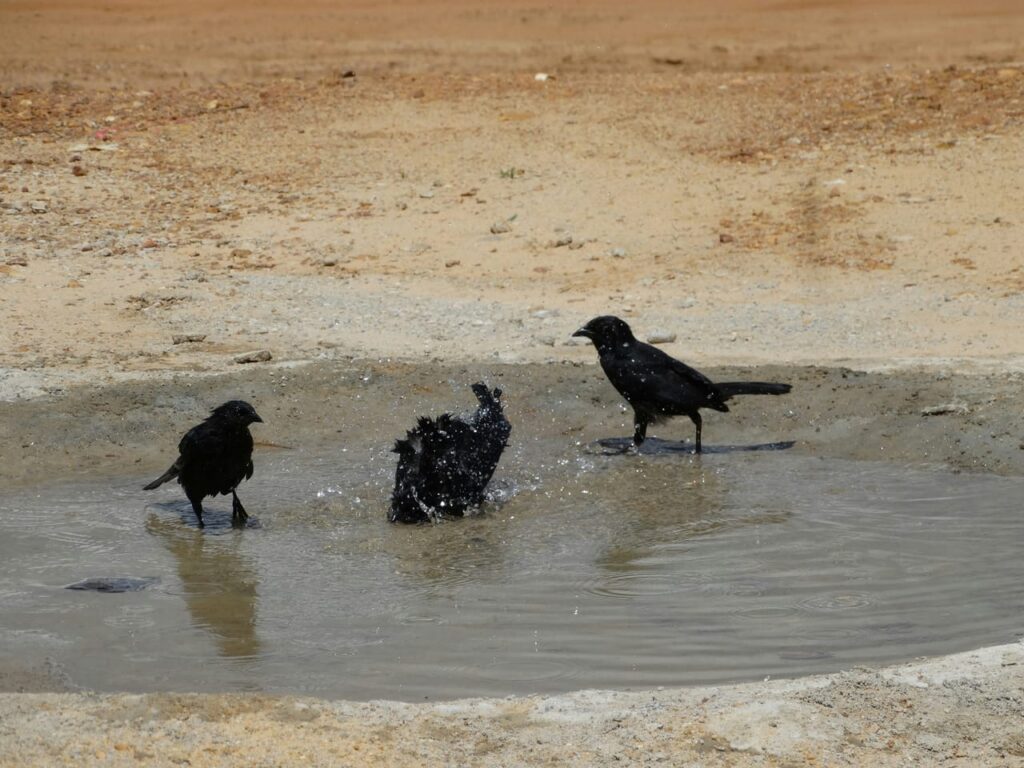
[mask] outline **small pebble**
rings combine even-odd
[[[206,334],[174,334],[172,337],[172,343],[175,345],[190,343],[198,343],[202,342],[207,338]]]
[[[490,230],[491,234],[503,234],[511,231],[511,225],[506,220],[499,220],[491,225]]]
[[[947,403],[923,408],[920,412],[922,416],[929,416],[951,414],[963,415],[969,413],[969,408],[967,404],[962,402],[951,402]]]
[[[656,344],[671,343],[675,341],[677,337],[675,333],[660,329],[657,329],[647,334],[646,341],[651,344]]]
[[[240,364],[245,364],[268,361],[272,359],[271,353],[267,350],[260,350],[239,355],[234,358],[234,362]]]
[[[30,209],[33,214],[45,214],[48,210],[48,206],[46,202],[42,201],[33,201],[30,206]]]

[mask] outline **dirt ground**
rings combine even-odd
[[[735,766],[950,766],[954,768],[1024,765],[1021,688],[1024,683],[1024,645],[1015,644],[876,671],[861,668],[831,676],[718,688],[689,688],[641,693],[581,692],[564,696],[466,700],[444,704],[354,703],[253,695],[201,696],[186,694],[114,695],[0,694],[0,766],[88,765],[105,766],[457,766],[702,766],[724,768]]]
[[[624,417],[592,367],[594,351],[568,335],[595,313],[619,313],[640,333],[676,334],[663,348],[700,366],[767,367],[814,393],[790,415],[740,414],[713,429],[791,431],[801,450],[1019,474],[1023,466],[1020,379],[1024,366],[1024,217],[1024,7],[1016,0],[764,1],[720,0],[552,3],[443,0],[257,2],[10,0],[0,5],[0,424],[0,484],[31,483],[77,456],[77,471],[122,471],[127,460],[152,470],[164,457],[146,441],[180,433],[180,413],[232,387],[273,402],[267,438],[285,442],[324,415],[308,405],[331,384],[369,366],[380,378],[411,364],[500,372],[510,364],[536,364],[534,394],[567,393],[581,380],[585,398],[566,405],[572,425],[618,426]],[[0,696],[0,760],[13,764],[90,763],[288,764],[305,748],[322,763],[419,765],[604,764],[589,751],[603,743],[626,764],[788,765],[1022,765],[1020,649],[1015,647],[913,667],[930,685],[896,671],[731,689],[600,696],[611,715],[595,714],[596,695],[412,708],[237,697],[190,699],[169,715],[172,697]],[[1,670],[4,689],[59,689],[50,671]],[[271,361],[242,366],[235,358],[259,350]],[[841,690],[844,696],[813,701],[814,691]],[[707,724],[731,717],[728,734]]]
[[[220,3],[5,3],[0,13],[0,292],[0,394],[25,398],[73,382],[178,370],[224,371],[240,353],[264,350],[280,361],[339,355],[448,360],[590,360],[591,350],[562,348],[579,322],[604,311],[624,315],[641,330],[677,333],[668,350],[702,362],[846,363],[862,367],[952,359],[978,367],[1020,367],[1024,343],[1018,320],[1024,307],[1020,167],[1024,113],[1024,11],[1017,2],[684,3],[475,4],[445,3]]]

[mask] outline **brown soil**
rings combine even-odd
[[[581,320],[608,310],[680,334],[671,351],[715,361],[875,364],[948,358],[1019,366],[1024,345],[1016,323],[1024,304],[1024,263],[1020,254],[1024,12],[1016,2],[759,3],[591,3],[558,9],[517,2],[488,5],[446,2],[388,4],[274,3],[7,3],[0,12],[0,203],[4,225],[0,255],[0,371],[6,397],[29,396],[67,381],[151,371],[226,369],[238,353],[265,348],[278,360],[342,354],[430,359],[587,359],[588,351],[558,348]],[[561,320],[536,323],[531,312],[561,311]],[[203,342],[172,344],[174,334],[203,334]]]

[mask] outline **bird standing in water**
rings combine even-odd
[[[655,347],[637,340],[626,322],[615,316],[600,316],[591,320],[572,335],[590,339],[596,347],[602,368],[617,391],[624,397],[634,410],[634,443],[637,447],[644,442],[648,425],[681,415],[688,416],[696,427],[695,452],[701,453],[702,419],[698,410],[706,408],[722,412],[730,411],[725,402],[737,395],[782,395],[792,390],[789,384],[761,382],[729,382],[715,383],[699,372]]]
[[[236,494],[236,486],[253,475],[252,451],[253,439],[249,430],[249,424],[263,421],[250,404],[240,400],[233,400],[216,407],[205,420],[188,431],[178,444],[179,457],[163,475],[145,486],[144,490],[151,490],[172,479],[177,478],[191,504],[200,528],[204,527],[202,501],[206,496],[232,494],[232,524],[237,527],[243,526],[249,517]]]

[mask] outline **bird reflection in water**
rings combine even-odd
[[[664,546],[686,550],[694,539],[743,527],[782,523],[791,518],[791,512],[753,508],[741,512],[728,502],[729,484],[715,472],[707,470],[699,464],[682,464],[654,459],[644,463],[641,470],[631,477],[616,475],[602,494],[605,503],[617,510],[604,532],[608,543],[596,560],[597,565],[611,573],[661,571],[661,564],[648,559]],[[662,503],[651,503],[651,499],[660,499]],[[678,503],[667,503],[668,499],[676,499]]]
[[[224,535],[210,535],[216,531],[185,527],[167,518],[152,513],[146,523],[147,531],[161,540],[174,557],[183,588],[186,605],[194,624],[208,631],[213,637],[222,656],[228,658],[251,658],[259,655],[261,644],[256,632],[257,572],[241,551],[244,539],[225,526]]]

